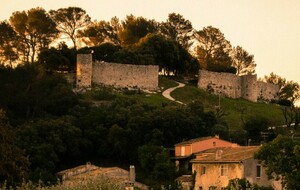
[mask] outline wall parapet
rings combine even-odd
[[[129,64],[111,63],[100,61],[92,62],[92,54],[77,54],[77,87],[87,87],[93,84],[98,84],[111,85],[115,87],[122,88],[134,88],[150,90],[158,90],[158,77],[159,67],[156,65],[135,65]]]
[[[228,73],[222,73],[214,72],[203,70],[199,70],[198,88],[203,89],[217,95],[221,95],[232,98],[236,99],[237,98],[243,98],[255,102],[261,99],[266,101],[270,101],[278,98],[277,96],[279,89],[278,85],[257,81],[257,75],[247,75],[239,76],[234,74]]]

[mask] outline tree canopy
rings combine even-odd
[[[236,68],[237,72],[236,74],[239,75],[254,74],[256,65],[254,62],[254,56],[249,54],[248,52],[241,47],[239,46],[235,47],[237,48],[233,48],[233,53],[232,57],[233,61],[233,66]]]
[[[235,73],[235,69],[233,69],[232,64],[232,60],[230,56],[231,46],[230,42],[225,38],[223,33],[217,28],[211,27],[213,26],[208,26],[197,32],[196,36],[196,40],[198,40],[199,44],[196,48],[196,55],[200,63],[201,68],[212,71],[221,72],[230,72]]]
[[[158,30],[158,25],[156,21],[152,20],[148,20],[142,17],[136,17],[132,15],[128,15],[125,20],[121,22],[121,28],[118,33],[119,38],[122,46],[132,45],[136,43],[143,37],[150,33],[156,33]]]
[[[77,7],[69,7],[67,8],[61,8],[57,10],[50,10],[50,15],[52,19],[56,24],[58,30],[63,34],[70,38],[73,43],[74,49],[77,49],[77,30],[82,29],[87,26],[90,22],[90,18],[86,11],[81,8]]]
[[[0,64],[1,62],[5,63],[7,60],[12,68],[12,62],[16,60],[18,57],[17,46],[18,48],[18,37],[16,33],[12,27],[8,22],[2,21],[4,22],[0,22]]]
[[[188,20],[184,19],[184,17],[182,15],[174,13],[172,13],[168,15],[168,17],[167,21],[162,23],[161,26],[161,32],[167,37],[178,42],[180,44],[187,50],[191,47],[192,43],[191,41],[193,37],[193,33],[194,29],[193,30],[192,23]]]
[[[16,137],[15,132],[9,123],[8,119],[3,109],[0,109],[0,184],[6,181],[10,185],[15,185],[21,182],[28,177],[28,171],[29,161],[27,157],[25,156],[25,152],[16,145]]]
[[[84,29],[79,31],[79,35],[82,42],[83,41],[86,45],[91,46],[98,46],[102,44],[103,43],[108,43],[106,42],[112,43],[116,45],[120,45],[120,41],[118,37],[118,33],[120,29],[120,26],[119,19],[115,17],[113,18],[112,18],[110,22],[104,21],[95,21],[90,24]]]
[[[20,45],[17,47],[20,53],[21,52],[25,62],[29,62],[29,57],[32,64],[35,60],[36,53],[42,48],[47,48],[52,41],[57,35],[56,25],[50,18],[47,12],[42,8],[34,8],[27,11],[18,11],[13,13],[9,20],[11,25],[18,36],[20,41],[19,40]]]
[[[255,157],[261,161],[264,166],[266,166],[266,172],[269,177],[277,180],[281,178],[283,187],[290,190],[295,189],[299,189],[300,187],[299,180],[300,182],[300,172],[299,174],[300,166],[299,162],[300,156],[300,144],[299,140],[295,140],[288,137],[278,136],[277,138],[263,146],[260,150]]]
[[[265,81],[269,83],[278,85],[279,87],[279,104],[287,106],[293,106],[300,96],[300,87],[298,83],[293,81],[288,81],[284,78],[272,72],[269,76],[265,75],[264,78]]]

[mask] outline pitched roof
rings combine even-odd
[[[238,162],[254,157],[255,152],[256,152],[261,148],[258,146],[239,146],[235,147],[226,147],[209,149],[205,151],[198,153],[196,153],[196,158],[191,161],[191,162],[196,163],[211,163],[230,162]]]
[[[175,144],[175,146],[180,145],[184,145],[191,144],[195,142],[201,141],[213,138],[218,138],[216,137],[209,136],[207,137],[201,137],[193,139],[192,139],[185,141]]]

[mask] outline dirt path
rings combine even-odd
[[[179,84],[178,86],[166,89],[162,94],[164,97],[172,101],[174,101],[180,104],[185,104],[181,102],[176,100],[172,97],[171,97],[170,93],[175,90],[175,89],[184,87],[185,85],[185,84],[177,82]]]

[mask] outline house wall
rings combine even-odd
[[[226,141],[216,138],[213,138],[209,139],[193,143],[192,144],[192,153],[194,153],[209,149],[213,148],[222,147],[230,147],[236,145],[236,144]]]
[[[268,178],[265,172],[265,168],[263,166],[261,172],[261,177],[258,178],[256,172],[256,167],[259,163],[257,160],[253,159],[249,159],[244,161],[243,160],[244,170],[244,175],[243,177],[247,179],[251,184],[256,184],[260,186],[272,186],[272,181],[268,180]]]
[[[183,145],[175,146],[175,156],[177,157],[182,156],[182,149],[183,151],[182,147],[184,147],[184,156],[188,156],[192,154],[191,145],[189,144],[185,144],[187,145]]]
[[[203,190],[208,190],[210,186],[215,186],[219,190],[223,187],[227,186],[230,179],[241,178],[242,178],[243,168],[241,163],[234,163],[222,164],[228,167],[228,175],[226,176],[221,176],[221,168],[219,163],[213,164],[207,164],[193,163],[192,170],[197,172],[196,173],[195,184],[194,190],[199,190],[199,186],[203,188]],[[206,173],[201,175],[201,168],[203,165],[206,169]]]
[[[239,76],[234,74],[228,73],[222,73],[214,72],[203,70],[199,70],[198,87],[205,90],[213,93],[217,95],[221,95],[232,98],[243,98],[255,102],[259,99],[263,99],[264,100],[269,101],[273,99],[277,99],[277,94],[279,90],[279,86],[267,83],[257,81],[257,75],[249,75]]]
[[[123,88],[125,87],[132,88],[137,88],[151,90],[158,90],[158,77],[159,67],[156,65],[137,65],[123,64],[100,62],[92,62],[92,54],[77,54],[77,60],[76,85],[80,88],[85,87],[89,87],[93,84],[99,84],[110,85]]]

